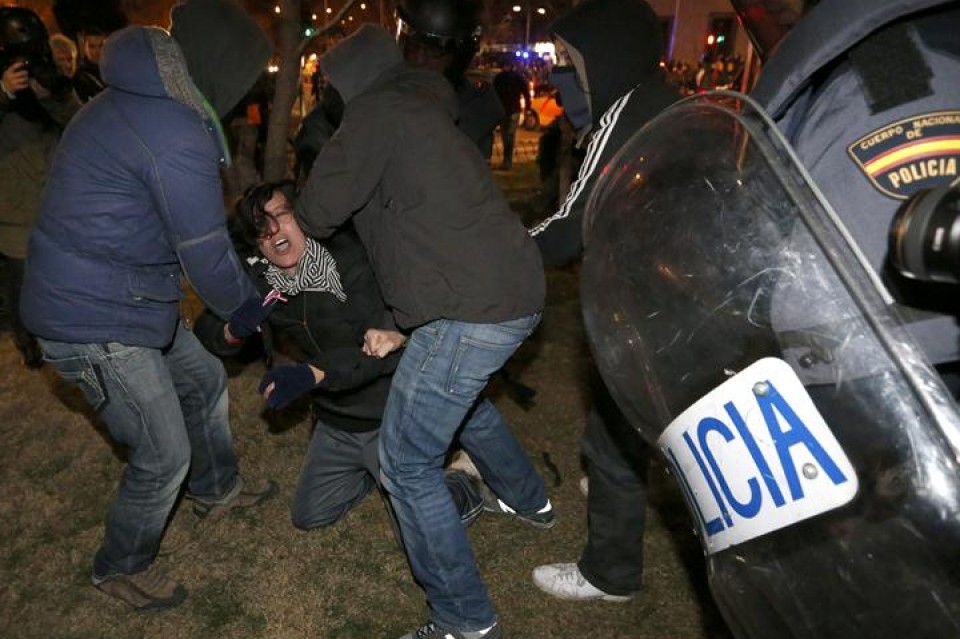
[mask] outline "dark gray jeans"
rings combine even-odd
[[[355,433],[343,431],[318,420],[315,425],[296,488],[292,509],[292,522],[295,527],[305,530],[332,525],[343,517],[379,483],[379,463],[378,458],[379,430]],[[477,487],[462,473],[446,473],[445,480],[463,524],[468,526],[481,514],[483,503]],[[396,532],[398,532],[389,502],[384,500]]]

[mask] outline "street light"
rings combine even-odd
[[[530,41],[531,22],[532,12],[530,2],[528,1],[525,8],[525,27],[524,50],[529,49]],[[515,14],[524,11],[524,7],[518,4],[512,6],[512,10]],[[538,7],[535,12],[540,15],[546,15],[546,9],[542,7]]]

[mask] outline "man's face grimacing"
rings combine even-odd
[[[305,251],[306,245],[306,239],[296,220],[292,205],[286,197],[280,191],[274,191],[273,195],[264,206],[264,212],[268,219],[265,231],[258,236],[257,241],[258,248],[262,255],[274,265],[290,274],[295,274],[297,266]]]

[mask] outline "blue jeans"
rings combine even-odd
[[[443,628],[471,631],[489,627],[497,619],[451,495],[444,485],[443,465],[445,456],[456,435],[490,487],[503,501],[520,513],[534,513],[547,503],[546,486],[497,409],[481,395],[490,376],[500,369],[540,321],[539,313],[498,324],[475,324],[441,319],[417,328],[411,335],[394,376],[381,430],[380,455],[382,478],[396,513],[411,568],[427,597],[432,610],[432,620]]]
[[[171,345],[163,350],[115,343],[78,344],[39,339],[46,361],[67,381],[77,385],[108,428],[111,437],[125,448],[127,462],[106,525],[104,540],[94,560],[93,576],[98,579],[120,573],[131,574],[145,570],[155,558],[169,517],[185,478],[189,495],[203,501],[217,501],[233,489],[237,480],[237,467],[232,446],[225,370],[220,360],[207,352],[195,336],[180,324]]]

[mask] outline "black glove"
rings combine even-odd
[[[259,331],[261,325],[273,310],[274,305],[280,298],[274,295],[268,295],[262,300],[258,298],[251,298],[244,302],[231,316],[228,322],[228,329],[233,338],[243,339]]]
[[[313,389],[316,384],[316,380],[312,368],[307,364],[297,364],[279,366],[266,372],[259,383],[258,391],[262,394],[270,384],[274,384],[274,388],[266,400],[266,407],[277,410],[282,409],[295,400]]]

